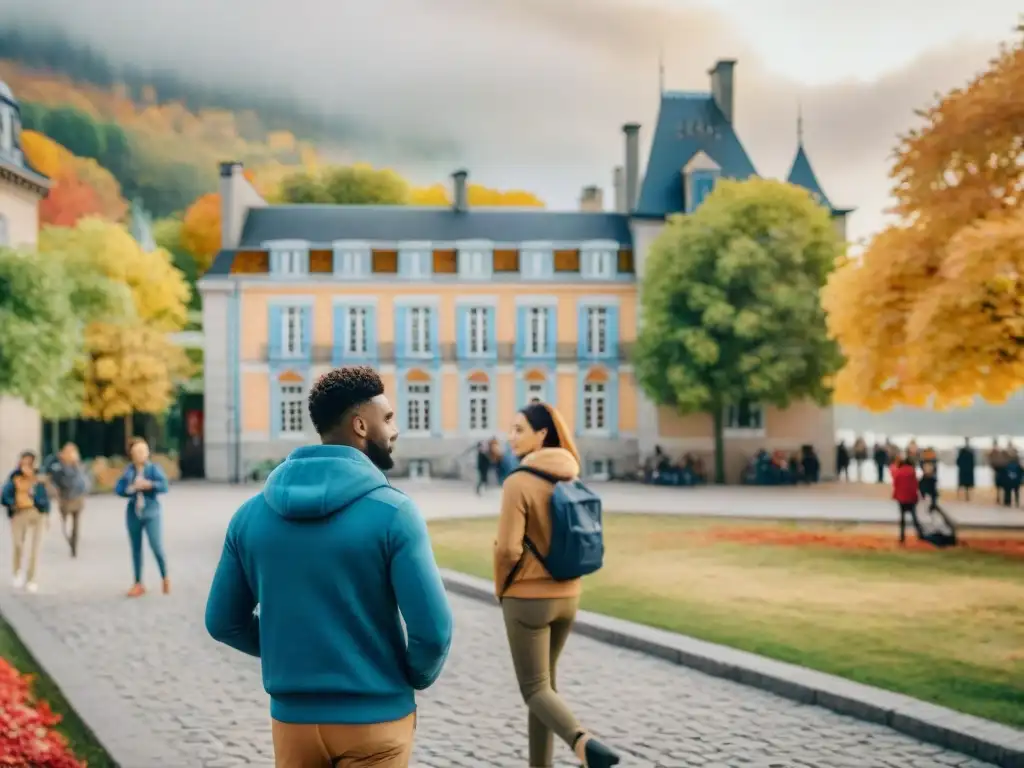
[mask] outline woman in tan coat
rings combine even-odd
[[[553,733],[568,744],[587,768],[603,768],[620,763],[619,756],[584,729],[555,689],[556,663],[569,635],[577,611],[581,589],[580,580],[554,581],[534,555],[523,547],[526,532],[543,557],[549,552],[551,539],[550,501],[554,486],[546,480],[523,471],[511,474],[504,484],[494,559],[495,590],[501,603],[513,663],[522,696],[528,708],[529,765],[533,768],[548,768],[553,765]],[[517,414],[509,436],[510,449],[525,465],[566,481],[579,476],[580,456],[562,416],[550,404],[532,403]]]

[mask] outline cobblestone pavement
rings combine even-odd
[[[230,513],[242,496],[237,490],[197,485],[176,487],[167,498],[165,539],[175,587],[170,597],[154,593],[133,602],[120,597],[131,578],[122,508],[113,498],[93,498],[85,512],[81,557],[71,561],[55,523],[47,534],[41,561],[39,594],[12,594],[6,583],[0,586],[0,602],[28,614],[50,644],[84,675],[90,687],[105,694],[103,711],[84,711],[86,719],[140,723],[163,757],[159,764],[171,768],[225,768],[272,765],[267,703],[261,684],[258,662],[210,642],[203,628],[204,601]],[[916,741],[890,730],[803,705],[581,637],[572,638],[560,669],[560,688],[584,722],[626,752],[625,766],[775,766],[870,767],[983,766],[981,762]],[[525,713],[515,686],[498,612],[493,607],[455,596],[456,640],[448,666],[439,683],[422,698],[415,761],[422,768],[505,766],[525,768]],[[0,563],[9,564],[9,537],[2,536]],[[571,766],[569,749],[559,747],[560,765]],[[158,578],[149,559],[146,577],[155,588]],[[157,762],[123,768],[154,768]]]

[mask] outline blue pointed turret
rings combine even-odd
[[[801,140],[790,171],[787,178],[787,182],[802,187],[807,190],[823,205],[834,211],[828,198],[821,187],[815,174]]]

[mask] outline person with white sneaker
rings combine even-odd
[[[16,589],[23,587],[29,592],[37,592],[36,573],[39,549],[50,509],[50,499],[43,477],[36,470],[36,455],[29,450],[21,454],[18,468],[10,475],[0,492],[0,505],[6,507],[10,518],[13,542],[13,583]],[[24,572],[22,568],[26,543],[28,543],[27,561]]]

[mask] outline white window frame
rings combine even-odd
[[[532,403],[534,399],[544,402],[546,395],[546,382],[531,381],[527,381],[525,389],[526,391],[526,404]]]
[[[608,433],[608,387],[606,382],[590,381],[583,384],[583,431],[587,433]]]
[[[404,252],[408,266],[405,276],[418,279],[430,277],[431,272],[430,266],[430,261],[432,257],[432,251],[414,250],[409,250]]]
[[[488,277],[490,273],[488,266],[488,255],[494,251],[481,247],[459,248],[458,255],[458,271],[460,277],[480,279]]]
[[[412,306],[408,308],[407,333],[407,355],[414,357],[430,357],[433,353],[433,340],[431,336],[431,329],[433,308],[429,306]]]
[[[595,250],[588,253],[589,268],[587,276],[592,279],[612,279],[615,275],[615,252],[608,250]]]
[[[411,480],[427,480],[431,479],[430,460],[422,459],[410,459],[408,465],[408,478]]]
[[[610,470],[610,460],[605,458],[597,458],[588,460],[586,469],[588,479],[599,481],[605,481],[610,480],[611,475]]]
[[[544,256],[546,252],[542,250],[531,250],[522,251],[520,268],[521,276],[532,279],[542,279],[546,277]]]
[[[364,254],[361,250],[341,250],[336,252],[336,258],[338,258],[338,268],[334,271],[338,274],[347,277],[362,277],[366,275]]]
[[[607,355],[609,350],[608,336],[609,308],[602,306],[589,306],[585,308],[586,326],[585,332],[586,334],[585,349],[588,355],[596,357],[602,357]]]
[[[723,431],[726,436],[747,437],[762,437],[766,434],[765,425],[766,412],[762,404],[754,402],[746,402],[749,417],[747,425],[740,425],[741,406],[733,405],[726,405],[723,414]]]
[[[9,155],[13,154],[14,146],[14,134],[15,130],[14,121],[14,109],[5,104],[0,104],[0,152]]]
[[[469,381],[467,388],[468,392],[467,401],[467,425],[470,433],[485,433],[493,430],[492,407],[491,409],[492,397],[490,382]]]
[[[486,356],[490,351],[489,324],[489,312],[487,307],[478,306],[467,307],[466,321],[467,355],[474,357]]]
[[[305,391],[301,383],[288,382],[278,384],[278,395],[279,409],[275,417],[278,421],[278,436],[285,438],[296,438],[304,436],[305,428]]]
[[[525,330],[526,336],[524,347],[526,356],[537,357],[552,354],[548,347],[548,331],[550,319],[550,308],[542,306],[532,306],[526,308],[526,326]]]
[[[302,356],[304,351],[305,323],[305,316],[304,307],[298,306],[286,306],[281,308],[281,356],[285,358],[297,358]]]
[[[405,430],[407,435],[429,435],[431,431],[432,420],[436,416],[432,411],[432,382],[406,382],[405,423]]]
[[[274,275],[288,277],[301,276],[306,274],[304,260],[304,256],[306,252],[298,248],[275,249],[277,271]]]
[[[371,308],[367,306],[351,306],[346,309],[344,347],[348,355],[365,355],[369,353],[369,320]]]

